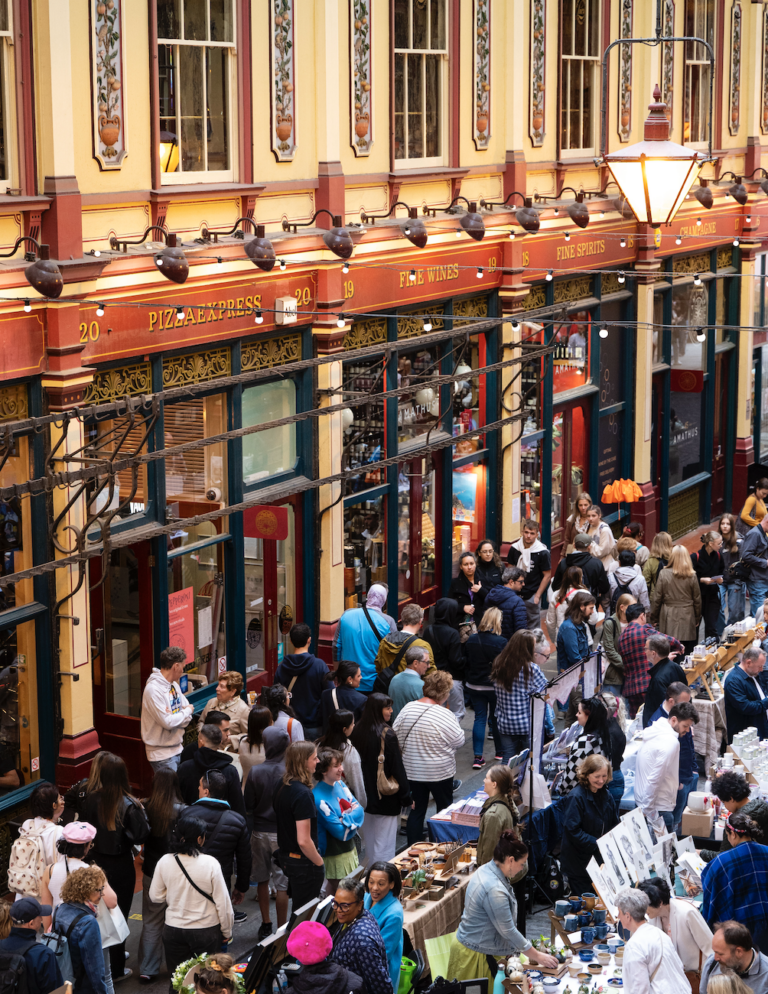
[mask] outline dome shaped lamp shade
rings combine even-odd
[[[531,198],[525,198],[524,206],[516,211],[515,216],[516,221],[521,225],[524,230],[530,233],[534,233],[538,231],[540,227],[540,219],[539,212],[533,207]]]
[[[655,227],[672,222],[697,177],[704,161],[704,155],[669,140],[669,123],[665,114],[666,104],[661,102],[658,84],[654,90],[654,101],[649,107],[650,113],[646,121],[643,141],[604,155],[603,159],[638,221]]]
[[[576,195],[576,200],[568,208],[568,214],[573,222],[582,229],[587,227],[590,217],[588,208],[584,203],[584,196],[582,192]]]
[[[342,220],[341,216],[333,215],[333,226],[329,229],[323,232],[323,240],[326,246],[336,255],[341,258],[346,259],[350,258],[353,251],[354,245],[349,232],[346,228],[342,226]]]
[[[38,258],[24,270],[25,277],[30,285],[42,295],[51,298],[57,298],[61,295],[63,288],[63,280],[62,275],[56,263],[50,260],[50,253],[48,244],[42,244],[39,248]]]
[[[713,204],[713,194],[711,189],[707,184],[707,180],[700,180],[700,186],[694,191],[694,195],[700,204],[708,210],[712,208]]]
[[[428,231],[422,219],[418,217],[418,212],[417,208],[409,208],[409,217],[407,221],[403,222],[400,226],[406,238],[413,244],[420,248],[424,248],[428,240]]]
[[[166,239],[166,246],[157,254],[157,261],[161,273],[170,280],[179,284],[184,284],[189,274],[189,263],[183,251],[177,244],[177,236],[171,232]]]
[[[467,233],[472,238],[477,241],[481,241],[484,237],[486,231],[484,221],[481,215],[476,212],[476,206],[475,202],[470,202],[468,212],[462,215],[460,219],[461,226]]]
[[[274,248],[271,241],[265,237],[265,225],[257,225],[254,238],[245,243],[244,250],[249,259],[259,268],[263,271],[269,272],[274,268],[276,260]]]

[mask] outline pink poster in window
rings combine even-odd
[[[191,586],[180,591],[168,595],[169,633],[169,645],[181,647],[187,654],[187,661],[192,662],[195,658],[193,605],[194,601],[194,588]]]

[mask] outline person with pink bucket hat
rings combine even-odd
[[[296,994],[356,994],[365,990],[364,981],[341,964],[327,961],[334,945],[329,930],[323,925],[317,922],[310,921],[301,923],[292,930],[287,942],[287,952],[302,965],[302,972],[294,977],[288,989]]]

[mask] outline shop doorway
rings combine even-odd
[[[90,562],[91,592],[91,629],[94,725],[102,748],[120,755],[126,762],[131,783],[137,789],[149,783],[151,771],[141,738],[140,724],[142,691],[154,665],[152,596],[154,559],[149,541],[115,550],[110,553],[105,573],[103,561],[97,558]]]
[[[720,516],[728,509],[725,503],[726,457],[729,447],[728,435],[729,385],[729,365],[733,354],[729,352],[718,355],[715,362],[714,423],[712,467],[712,491],[710,520]]]
[[[438,465],[443,453],[437,453],[431,457],[425,457],[400,464],[398,468],[398,513],[397,526],[398,548],[398,609],[412,600],[426,609],[438,599],[440,545],[438,516],[440,505],[437,491],[439,475]]]
[[[589,422],[589,408],[586,402],[579,401],[556,409],[553,416],[552,461],[551,530],[552,569],[562,554],[566,518],[572,513],[579,495],[587,490],[587,482],[589,477],[588,456]],[[599,495],[590,494],[595,501]]]
[[[249,691],[274,683],[275,671],[285,655],[293,651],[288,635],[292,624],[303,619],[303,608],[300,585],[297,576],[297,568],[301,555],[301,503],[297,496],[283,503],[288,513],[288,537],[282,541],[245,537],[245,563],[244,568],[246,643],[246,680]]]

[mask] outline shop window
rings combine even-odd
[[[453,346],[457,372],[467,368],[467,375],[465,379],[457,381],[453,384],[453,434],[458,437],[485,424],[485,404],[486,384],[485,377],[471,376],[468,370],[475,370],[486,364],[486,341],[484,336],[474,336],[467,341],[462,338],[454,339]],[[454,458],[475,452],[484,447],[484,436],[478,436],[471,439],[465,439],[454,446]]]
[[[572,406],[555,413],[553,421],[552,442],[553,453],[552,460],[552,498],[551,513],[552,545],[557,544],[561,537],[558,533],[564,526],[565,520],[572,511],[579,495],[586,490],[588,429],[586,411],[580,406]]]
[[[347,480],[346,485],[348,493],[358,492],[385,483],[384,471],[373,468],[374,464],[385,458],[384,408],[382,400],[375,396],[383,390],[384,362],[382,358],[372,360],[346,363],[343,367],[343,395],[352,414],[352,421],[344,426],[344,444],[341,467],[345,471],[361,468],[360,474]]]
[[[709,132],[710,86],[710,67],[707,49],[701,44],[689,41],[685,43],[684,135],[684,141],[694,143],[707,141]],[[689,37],[699,37],[714,47],[715,9],[714,0],[685,0],[685,35]]]
[[[140,569],[137,557],[131,548],[113,551],[110,556],[107,577],[104,588],[106,610],[104,620],[104,644],[106,664],[106,709],[109,713],[138,718],[141,713],[142,684],[141,673],[140,602]]]
[[[699,328],[706,328],[708,324],[708,287],[691,284],[680,286],[673,286],[672,291],[672,327],[671,336],[672,344],[671,365],[673,369],[701,371],[706,370],[706,341],[702,342],[697,341],[697,332]]]
[[[0,631],[0,796],[7,794],[21,786],[40,778],[39,735],[36,666],[35,621],[28,621]]]
[[[525,414],[524,433],[529,435],[541,429],[541,384],[544,371],[544,360],[535,360],[523,364],[520,369],[518,387],[518,377],[512,373],[508,377],[508,382],[502,393],[502,417],[514,411],[518,403],[517,393],[518,389],[522,395],[521,405]],[[528,322],[522,325],[522,340],[531,343],[543,343],[543,326]],[[511,353],[505,350],[503,358],[510,358]]]
[[[3,576],[31,568],[33,564],[32,549],[32,528],[30,499],[28,495],[21,497],[13,497],[5,501],[0,501],[0,569]],[[34,477],[30,461],[29,438],[19,437],[15,441],[11,454],[0,471],[0,486],[5,487],[26,482]],[[0,611],[23,606],[34,602],[33,580],[29,578],[0,588]]]
[[[249,678],[257,671],[269,668],[269,664],[279,665],[285,655],[291,651],[288,634],[293,623],[300,619],[297,610],[295,511],[291,505],[285,505],[288,516],[288,536],[284,541],[265,542],[261,539],[245,537],[245,612],[246,634],[246,673]]]
[[[452,518],[453,524],[452,561],[453,575],[457,574],[460,555],[466,551],[474,551],[481,539],[486,536],[487,463],[483,460],[454,468],[452,476]]]
[[[383,495],[375,499],[344,507],[344,584],[345,608],[359,607],[363,602],[363,595],[374,582],[387,582],[386,515],[386,500]]]
[[[420,165],[436,165],[442,162],[444,142],[445,75],[447,62],[446,0],[395,0],[394,15],[394,153],[396,164],[411,165],[416,161]]]
[[[192,684],[217,681],[218,660],[226,657],[224,544],[220,542],[199,547],[199,543],[212,536],[211,523],[205,522],[198,526],[189,528],[185,545],[196,545],[195,550],[168,558],[169,615],[171,644],[178,644],[179,635],[183,636],[188,660],[195,660],[187,669]]]
[[[168,456],[165,461],[166,485],[166,498],[168,502],[180,501],[206,502],[211,505],[226,502],[226,442],[220,442]],[[227,431],[226,398],[223,393],[203,398],[196,398],[166,406],[164,411],[165,441],[166,448],[200,440]]]
[[[595,147],[599,113],[600,21],[601,0],[562,0],[561,13],[561,86],[560,95],[561,115],[560,142],[561,150],[589,150]]]
[[[294,471],[297,455],[296,437],[297,423],[292,423],[244,436],[242,441],[243,463],[243,479],[245,484],[253,484],[274,475]],[[284,418],[296,413],[296,385],[290,379],[256,385],[242,390],[242,426],[247,427]]]
[[[11,133],[9,124],[10,116],[8,101],[10,91],[10,74],[13,63],[11,55],[13,38],[9,6],[9,0],[0,0],[0,181],[10,181],[12,176],[10,149]]]
[[[614,405],[624,400],[623,391],[623,384],[625,352],[625,329],[610,322],[621,320],[621,303],[603,305],[601,312],[601,324],[608,327],[608,338],[599,339],[599,386],[600,390],[599,407],[603,409]]]
[[[576,311],[569,315],[569,321],[553,325],[555,350],[553,362],[553,390],[556,395],[589,383],[589,379],[592,318],[589,311]]]
[[[622,465],[623,431],[623,413],[619,412],[601,417],[598,424],[597,495],[593,495],[598,501],[605,487],[624,476]],[[604,515],[616,512],[616,505],[600,504]]]
[[[440,410],[439,390],[430,385],[431,381],[440,374],[440,361],[438,347],[433,347],[401,354],[398,363],[398,387],[412,386],[414,391],[398,397],[398,441],[400,445],[412,445],[425,442],[427,431],[436,426]]]
[[[397,534],[398,548],[397,554],[398,574],[398,601],[408,600],[412,595],[413,587],[412,577],[411,544],[411,482],[409,476],[410,464],[400,464],[398,469],[397,492],[397,506],[398,510],[397,527]]]
[[[116,473],[111,491],[109,477],[99,477],[95,484],[89,487],[89,511],[93,516],[115,512],[118,520],[146,510],[148,498],[147,489],[147,464],[143,463],[120,470]],[[149,449],[147,427],[150,419],[136,416],[132,422],[129,418],[113,419],[108,421],[93,423],[88,426],[89,438],[101,454],[115,460],[125,459],[147,453]]]
[[[672,391],[670,395],[669,479],[669,486],[675,486],[696,475],[702,471],[701,445],[702,405],[703,392],[684,392]]]
[[[652,352],[652,361],[654,365],[664,362],[663,344],[664,306],[664,302],[665,298],[663,294],[657,293],[654,297],[653,331]]]
[[[762,352],[761,373],[760,392],[761,390],[760,421],[760,447],[758,455],[760,459],[764,459],[768,454],[768,346],[762,346]]]
[[[541,476],[542,452],[543,440],[527,441],[523,439],[521,446],[520,464],[521,476],[521,500],[520,515],[521,519],[532,518],[540,522]]]
[[[232,80],[235,51],[232,0],[157,0],[158,60],[160,107],[160,157],[164,183],[189,182],[193,172],[200,181],[203,172],[208,180],[228,181],[233,179],[232,102]]]

